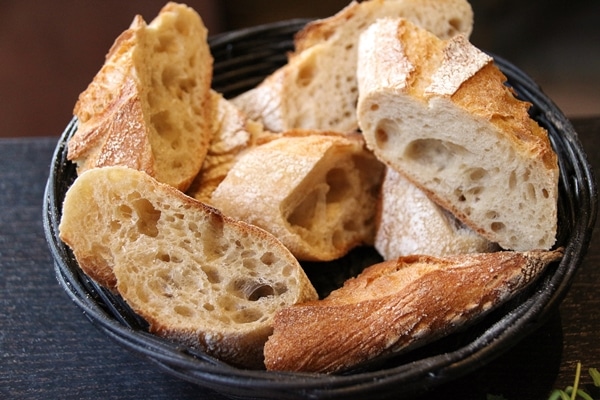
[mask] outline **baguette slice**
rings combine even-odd
[[[506,78],[494,64],[491,58],[473,46],[461,35],[444,41],[404,19],[383,19],[372,25],[361,38],[357,73],[359,84],[358,120],[367,144],[381,160],[404,175],[431,198],[475,231],[505,249],[524,251],[535,249],[550,249],[555,241],[557,226],[558,163],[547,134],[527,113],[531,104],[518,100],[505,84]]]
[[[442,256],[454,254],[491,252],[499,250],[497,245],[489,241],[463,224],[450,213],[429,199],[422,190],[418,188],[392,168],[387,168],[383,182],[379,201],[378,214],[374,246],[385,260],[395,259],[401,256],[416,254],[425,254],[435,256]]]
[[[384,166],[366,149],[361,135],[320,134],[310,131],[290,131],[279,138],[249,150],[237,161],[228,174],[214,192],[211,199],[213,205],[225,214],[258,226],[272,233],[283,242],[299,260],[327,261],[339,258],[358,245],[373,242],[376,201]]]
[[[430,256],[409,256],[371,266],[324,299],[282,309],[275,317],[274,332],[265,345],[265,363],[268,370],[279,370],[330,373],[341,371],[381,357],[406,351],[456,331],[505,302],[536,279],[548,264],[562,258],[562,250],[551,251],[479,253],[438,258]]]
[[[235,105],[218,93],[213,91],[211,95],[212,97],[214,115],[212,119],[212,139],[200,171],[188,189],[186,193],[192,197],[207,204],[211,203],[212,193],[225,177],[242,152],[273,136],[280,136],[263,130],[262,125],[247,118]]]
[[[190,198],[171,186],[160,183],[143,172],[119,166],[91,169],[78,177],[66,195],[59,231],[61,239],[71,247],[82,270],[103,285],[117,290],[135,311],[149,322],[151,332],[200,349],[224,361],[243,367],[264,368],[262,350],[264,343],[271,332],[274,313],[282,307],[317,298],[316,292],[295,258],[276,238],[259,228],[225,217],[216,210]]]
[[[185,191],[199,170],[209,146],[211,113],[209,99],[213,60],[207,42],[207,30],[200,17],[192,8],[174,3],[168,3],[148,26],[141,16],[136,16],[130,27],[117,38],[106,57],[105,63],[85,91],[81,93],[74,109],[78,122],[77,130],[68,143],[68,158],[76,162],[79,174],[91,168],[112,165],[122,165],[144,171],[163,182]]]
[[[295,50],[290,57],[287,64],[265,79],[259,86],[233,99],[234,103],[252,119],[263,123],[266,129],[275,132],[281,132],[296,128],[330,130],[340,132],[354,132],[357,128],[356,113],[357,89],[356,76],[357,44],[360,33],[376,20],[385,16],[404,17],[446,39],[458,33],[471,34],[473,22],[473,14],[470,4],[465,0],[369,0],[358,3],[354,1],[332,17],[312,22],[296,35]]]

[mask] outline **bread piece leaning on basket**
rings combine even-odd
[[[73,112],[78,119],[77,130],[68,143],[68,158],[76,162],[79,173],[92,168],[113,165],[122,165],[144,171],[158,180],[185,191],[200,170],[211,139],[212,108],[210,103],[213,59],[207,41],[207,30],[198,14],[191,7],[169,2],[151,23],[147,24],[140,15],[136,16],[130,27],[117,38],[107,55],[104,64],[86,90],[79,97]]]

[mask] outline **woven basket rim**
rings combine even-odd
[[[597,214],[597,191],[593,173],[572,124],[529,76],[501,57],[494,56],[496,63],[509,79],[509,83],[521,98],[532,103],[531,116],[549,131],[552,144],[558,154],[560,167],[559,220],[558,244],[565,246],[565,255],[558,265],[548,271],[532,291],[508,308],[467,344],[444,354],[434,354],[386,368],[336,375],[272,372],[239,369],[214,359],[200,352],[155,336],[139,328],[145,323],[129,313],[127,305],[86,277],[79,268],[70,250],[58,237],[58,227],[64,195],[76,175],[74,165],[66,160],[67,142],[76,128],[76,118],[69,123],[58,142],[53,157],[44,197],[43,221],[45,233],[55,264],[55,272],[59,283],[95,326],[121,345],[148,358],[172,375],[230,396],[273,398],[331,398],[355,395],[381,396],[419,393],[425,387],[430,388],[464,375],[500,355],[543,324],[565,295],[588,247]],[[292,37],[308,20],[301,19],[263,25],[220,35],[211,39],[210,44],[219,50],[227,49],[229,58],[215,58],[215,76],[236,63],[235,57],[248,57],[244,52],[245,40],[251,36],[254,46],[268,45],[272,37]],[[276,46],[277,56],[284,56],[263,70],[250,72],[263,77],[279,63],[285,62],[285,54]],[[251,86],[252,78],[244,83]],[[236,53],[242,47],[241,56]],[[231,85],[237,84],[232,77]]]

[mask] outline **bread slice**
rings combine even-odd
[[[548,264],[561,258],[562,250],[550,251],[480,253],[439,258],[430,256],[409,256],[371,266],[324,299],[282,309],[275,317],[274,332],[265,345],[265,363],[268,370],[276,370],[332,373],[351,368],[379,357],[404,352],[461,329],[508,300],[536,279]]]
[[[210,205],[212,193],[225,177],[242,152],[276,135],[264,130],[261,124],[249,119],[234,105],[221,94],[214,91],[211,94],[213,103],[212,132],[212,138],[205,158],[200,171],[186,192],[190,196]]]
[[[490,241],[498,243],[502,248],[523,251],[535,249],[550,249],[555,241],[557,225],[558,164],[547,134],[528,114],[530,104],[517,99],[511,89],[505,85],[506,78],[487,55],[470,44],[464,36],[459,35],[445,41],[404,19],[382,19],[370,27],[361,37],[357,72],[359,85],[358,120],[367,144],[381,160],[401,173],[424,191],[434,201],[454,214],[457,218]]]
[[[186,189],[198,172],[205,156],[210,139],[210,121],[209,94],[212,76],[212,58],[207,41],[207,30],[198,14],[191,7],[169,2],[148,26],[141,16],[136,16],[131,26],[118,37],[108,53],[104,64],[85,91],[81,93],[74,109],[78,122],[77,130],[68,143],[68,158],[76,162],[79,174],[91,168],[112,165],[122,165],[144,171],[161,181],[182,190]]]
[[[212,194],[211,203],[225,214],[259,226],[277,236],[299,260],[328,261],[341,257],[354,247],[373,241],[376,200],[384,167],[365,147],[361,135],[322,134],[311,131],[290,131],[279,138],[248,150],[235,164],[226,177]]]
[[[459,33],[470,35],[473,23],[473,14],[470,4],[465,0],[369,0],[358,3],[354,1],[333,16],[310,23],[296,35],[295,50],[289,58],[288,63],[268,77],[257,87],[233,99],[234,103],[252,119],[263,123],[266,129],[277,132],[298,128],[303,129],[318,129],[342,132],[351,132],[357,130],[356,111],[357,94],[356,71],[358,38],[361,32],[378,19],[387,16],[404,17],[442,37],[447,38]]]
[[[439,256],[468,253],[481,253],[497,251],[499,247],[478,234],[458,220],[450,213],[429,199],[425,193],[392,168],[387,168],[382,185],[378,208],[378,214],[374,246],[385,260],[395,259],[401,256],[420,254]]]
[[[317,298],[316,292],[295,258],[276,238],[261,229],[226,217],[217,211],[185,195],[169,185],[162,184],[143,172],[120,166],[91,169],[78,177],[66,194],[59,230],[61,239],[72,249],[82,270],[103,285],[117,290],[136,312],[149,322],[151,332],[195,347],[229,363],[244,367],[263,368],[262,348],[272,329],[273,315],[282,307]]]

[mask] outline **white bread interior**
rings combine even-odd
[[[474,47],[461,35],[444,41],[404,19],[383,19],[372,25],[361,37],[357,75],[359,84],[358,120],[367,144],[381,160],[401,173],[425,192],[434,201],[450,211],[461,221],[492,242],[498,243],[502,248],[523,251],[535,249],[550,249],[555,241],[557,223],[558,165],[546,131],[527,115],[530,104],[517,99],[505,84],[506,78],[494,64],[491,58]]]
[[[66,194],[59,230],[61,239],[71,247],[81,268],[98,282],[117,291],[137,313],[149,322],[151,332],[196,347],[220,359],[238,366],[263,368],[262,348],[272,329],[272,319],[278,309],[300,302],[317,299],[316,292],[295,258],[278,240],[264,230],[232,219],[137,170],[119,166],[92,169],[79,176]]]
[[[290,56],[287,64],[265,79],[263,83],[232,100],[252,119],[263,123],[266,129],[275,132],[281,132],[296,128],[330,130],[340,132],[351,132],[357,129],[356,113],[357,91],[356,74],[357,44],[360,33],[378,19],[387,16],[404,17],[445,39],[459,33],[471,34],[473,22],[473,12],[467,0],[368,0],[359,3],[354,1],[333,16],[310,23],[296,35],[295,50]]]
[[[497,251],[499,247],[478,234],[455,218],[452,214],[435,203],[421,190],[392,168],[386,168],[379,201],[374,247],[385,260],[390,260],[403,256],[414,254],[423,254],[435,256],[469,253],[481,253]]]

